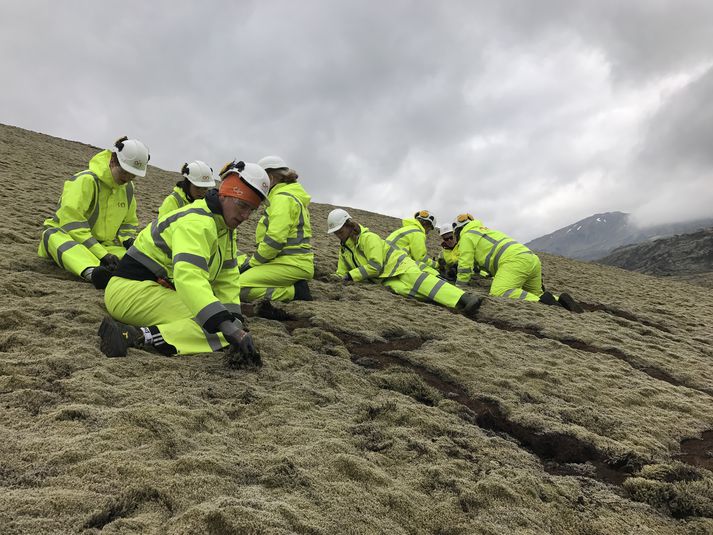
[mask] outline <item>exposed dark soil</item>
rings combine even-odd
[[[691,465],[707,469],[713,472],[713,429],[702,433],[701,438],[687,439],[681,442],[681,452],[678,456],[681,461]]]
[[[258,316],[264,318],[282,322],[290,333],[299,328],[306,328],[312,326],[309,318],[302,318],[293,316],[269,301],[261,301],[255,304],[248,304],[242,305],[243,313],[246,317],[251,317]]]
[[[147,502],[154,502],[162,506],[171,514],[174,509],[174,505],[166,495],[157,489],[149,487],[126,490],[121,496],[111,499],[106,503],[86,521],[84,527],[102,529],[108,524],[122,517],[130,516],[143,504]]]
[[[578,302],[586,312],[602,311],[611,315],[629,320],[630,321],[639,323],[646,326],[660,330],[669,334],[673,334],[669,328],[660,323],[641,318],[630,312],[613,307],[598,303],[590,303]]]
[[[557,475],[574,475],[574,471],[563,464],[579,464],[588,463],[594,467],[596,479],[609,484],[619,486],[626,478],[643,464],[632,457],[613,462],[591,445],[573,436],[560,433],[540,432],[510,420],[497,402],[473,397],[462,387],[452,380],[438,375],[393,352],[410,351],[419,348],[425,341],[417,337],[394,338],[383,342],[365,342],[352,335],[334,332],[345,344],[352,356],[352,361],[365,367],[381,369],[391,366],[400,366],[418,374],[427,385],[439,391],[443,396],[460,404],[468,409],[467,419],[482,428],[506,435],[539,457],[548,472]]]

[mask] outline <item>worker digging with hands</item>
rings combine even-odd
[[[455,282],[456,278],[458,259],[458,248],[451,223],[447,223],[439,226],[439,234],[441,238],[441,251],[436,261],[438,268],[439,274],[449,282]]]
[[[160,207],[158,213],[159,218],[198,199],[204,198],[208,190],[215,187],[216,183],[213,173],[213,169],[203,161],[198,160],[188,163],[184,163],[181,169],[183,180],[178,182],[171,193],[165,198]]]
[[[448,283],[444,280],[419,268],[406,252],[391,245],[369,229],[359,224],[343,209],[334,209],[328,215],[328,234],[333,234],[339,238],[341,246],[336,274],[346,281],[360,281],[373,280],[385,286],[397,294],[439,304],[446,307],[456,309],[471,317],[476,315],[483,300]]]
[[[55,215],[45,221],[38,253],[39,257],[50,258],[60,267],[92,283],[99,289],[103,289],[138,232],[137,204],[134,191],[133,181],[135,177],[144,177],[150,156],[148,148],[139,140],[123,137],[116,141],[112,149],[101,151],[90,160],[88,169],[75,175],[64,183],[63,190]]]
[[[467,285],[478,268],[493,276],[489,294],[519,300],[540,302],[550,305],[559,305],[573,312],[583,312],[582,308],[569,294],[563,293],[558,298],[543,289],[541,263],[537,255],[521,244],[500,231],[489,228],[469,214],[458,215],[452,225],[458,248],[458,264],[456,284],[460,287]]]
[[[421,269],[435,275],[439,275],[437,262],[428,256],[427,246],[426,242],[428,233],[435,228],[436,222],[435,216],[431,214],[428,210],[422,210],[415,213],[413,218],[403,219],[401,227],[393,232],[386,238],[386,242],[393,246],[406,251],[411,259],[414,260]]]
[[[269,190],[269,178],[263,169],[255,163],[233,162],[223,168],[221,188],[209,190],[204,199],[197,200],[154,221],[141,231],[106,288],[105,303],[110,316],[104,319],[99,329],[102,353],[110,357],[123,357],[131,347],[150,349],[164,355],[199,353],[217,351],[229,346],[245,360],[260,365],[260,358],[250,334],[244,329],[240,303],[240,288],[234,232],[266,198]]]
[[[256,248],[252,256],[243,261],[239,267],[242,301],[253,301],[261,299],[277,301],[308,300],[312,299],[307,281],[314,278],[314,253],[310,244],[312,235],[309,207],[311,197],[297,180],[299,176],[296,171],[288,166],[280,156],[266,156],[257,162],[267,173],[270,180],[270,189],[264,215],[258,221],[255,232]]]

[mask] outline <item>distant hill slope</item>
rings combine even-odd
[[[596,214],[547,235],[535,239],[525,244],[530,248],[537,251],[547,252],[581,260],[594,260],[604,257],[617,248],[627,245],[639,243],[655,237],[663,237],[691,232],[713,226],[713,218],[679,223],[666,224],[643,228],[639,227],[631,222],[630,214],[619,212],[608,212]]]
[[[643,273],[660,276],[669,276],[692,275],[713,272],[713,227],[696,232],[658,239],[620,248],[598,261],[601,263]]]
[[[476,321],[431,304],[402,298],[378,284],[334,282],[339,242],[325,231],[330,204],[310,204],[317,277],[310,284],[315,300],[274,305],[282,314],[259,314],[248,304],[243,309],[265,365],[259,369],[229,369],[221,353],[167,357],[132,348],[126,358],[108,359],[100,353],[97,329],[106,312],[103,293],[36,255],[43,220],[54,212],[65,179],[84,167],[97,148],[0,124],[0,296],[0,534],[237,533],[328,535],[345,533],[562,535],[629,534],[684,535],[713,533],[713,347],[713,294],[671,280],[546,254],[540,255],[548,289],[570,292],[587,307],[581,315],[531,302],[486,297]],[[145,178],[135,180],[140,222],[147,225],[180,174],[152,167]],[[383,237],[397,227],[398,219],[350,208],[353,217]],[[253,251],[256,214],[238,228],[240,248]],[[487,297],[489,280],[480,280],[468,290]],[[316,177],[299,177],[308,191]]]

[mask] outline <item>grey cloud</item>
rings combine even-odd
[[[677,92],[669,101],[650,121],[646,130],[646,135],[638,161],[642,165],[646,165],[653,169],[665,168],[667,173],[674,172],[680,167],[710,172],[713,165],[713,107],[709,104],[713,93],[713,68],[709,68],[702,76]]]
[[[172,170],[188,159],[201,158],[217,167],[234,156],[256,160],[267,153],[279,154],[295,165],[316,202],[336,202],[405,217],[423,206],[448,219],[460,211],[474,211],[487,222],[525,240],[601,210],[635,209],[650,202],[641,192],[649,174],[622,148],[639,141],[663,158],[666,127],[674,138],[689,124],[682,120],[700,98],[697,92],[682,92],[659,113],[659,134],[646,137],[633,126],[619,132],[616,120],[600,118],[615,111],[629,92],[643,91],[657,79],[690,69],[712,55],[711,8],[706,2],[584,1],[437,2],[406,0],[382,3],[348,1],[210,2],[204,4],[128,1],[117,5],[94,2],[5,2],[0,9],[0,63],[7,81],[0,96],[1,121],[103,146],[124,133],[141,138],[152,148],[152,162]],[[689,157],[686,147],[669,153],[671,167]],[[704,170],[706,142],[696,152]],[[696,182],[690,173],[681,179]]]
[[[713,216],[713,110],[710,106],[710,96],[713,92],[713,67],[707,70],[701,77],[679,90],[648,122],[640,150],[632,162],[629,172],[638,179],[634,183],[643,188],[633,193],[640,201],[635,213],[639,221],[643,224],[709,217]]]

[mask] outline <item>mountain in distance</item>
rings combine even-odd
[[[580,260],[596,260],[604,257],[619,247],[643,242],[647,240],[694,232],[704,228],[713,227],[713,218],[685,222],[665,224],[646,227],[640,227],[633,222],[630,214],[616,211],[596,214],[541,237],[536,238],[525,245],[536,251],[546,252]]]
[[[693,233],[652,240],[619,248],[597,262],[651,275],[671,277],[708,286],[704,281],[710,281],[713,276],[713,228],[708,228]]]

